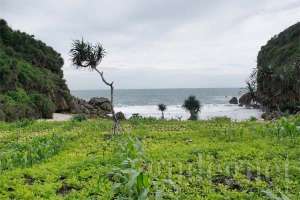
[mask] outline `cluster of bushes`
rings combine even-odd
[[[25,119],[52,118],[52,115],[56,108],[55,104],[48,98],[44,95],[39,93],[32,93],[28,94],[22,89],[16,89],[18,90],[8,92],[4,94],[0,95],[0,121],[15,121]]]
[[[13,30],[8,26],[6,21],[0,18],[0,42],[3,46],[1,48],[5,50],[6,53],[13,57],[17,57],[24,60],[33,65],[48,69],[57,74],[63,75],[61,68],[64,62],[60,54],[50,47],[49,48],[46,44],[39,40],[36,40],[33,35],[30,35],[23,32]]]

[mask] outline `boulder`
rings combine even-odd
[[[124,114],[125,113],[119,112],[116,113],[116,118],[119,120],[126,120],[126,118]]]
[[[72,106],[71,108],[71,112],[74,114],[84,114],[88,116],[89,117],[107,117],[111,112],[111,104],[109,100],[109,99],[101,97],[99,98],[96,97],[91,99],[90,101],[86,101],[86,100],[74,97],[73,98]]]
[[[70,106],[69,104],[63,96],[57,95],[55,98],[56,112],[61,112],[68,111],[70,110]]]
[[[238,104],[238,100],[237,97],[234,97],[230,99],[229,103],[232,104]]]
[[[89,102],[89,104],[93,106],[94,107],[95,107],[107,112],[111,112],[111,104],[109,99],[103,97],[97,98],[99,97],[96,97],[92,98]]]
[[[246,93],[242,95],[239,99],[239,105],[242,106],[250,106],[252,103],[252,97],[250,93]]]
[[[271,120],[278,119],[283,116],[283,113],[278,111],[274,111],[272,112],[267,112],[263,113],[261,117],[265,120],[269,121]]]

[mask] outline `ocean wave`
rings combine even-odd
[[[199,119],[211,119],[209,118],[224,116],[229,117],[234,120],[240,121],[250,119],[251,117],[260,118],[262,113],[259,109],[250,109],[236,105],[226,104],[204,104],[199,115]],[[144,105],[132,106],[125,105],[121,106],[117,106],[115,111],[122,111],[128,119],[133,114],[138,113],[142,116],[147,117],[151,117],[160,118],[162,113],[158,110],[157,105]],[[188,119],[189,113],[183,109],[181,105],[168,105],[165,114],[165,118],[170,119]]]

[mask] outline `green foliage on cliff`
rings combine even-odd
[[[4,20],[0,20],[0,105],[0,120],[12,121],[24,118],[50,118],[55,110],[61,111],[70,109],[71,96],[64,79],[62,70],[63,60],[59,54],[42,42],[36,39],[31,35],[18,31],[13,31]]]
[[[257,60],[257,85],[258,95],[262,103],[270,109],[279,109],[283,111],[287,110],[292,111],[296,111],[299,104],[300,106],[300,23],[297,23],[271,39],[266,45],[262,47]]]
[[[34,36],[19,31],[15,31],[10,28],[4,20],[0,20],[0,40],[3,46],[6,53],[11,56],[24,60],[33,65],[48,69],[53,72],[62,76],[63,74],[61,68],[64,62],[62,58],[59,53],[58,53],[41,41],[34,39]]]

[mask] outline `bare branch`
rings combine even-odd
[[[102,80],[105,84],[109,86],[113,86],[113,82],[110,83],[107,81],[106,80],[104,77],[104,73],[101,71],[99,71],[96,67],[95,70],[98,74],[99,72],[99,76],[100,75]]]

